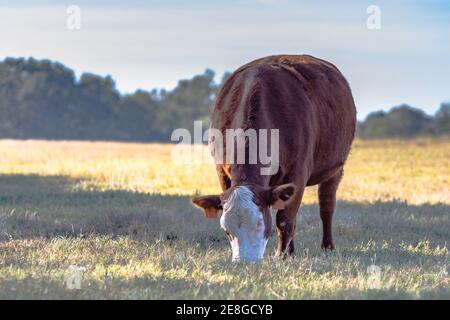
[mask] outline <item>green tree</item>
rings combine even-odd
[[[410,138],[422,133],[431,121],[431,118],[426,115],[422,110],[405,105],[392,108],[389,112],[380,111],[369,114],[365,121],[359,125],[359,136],[363,138],[387,138],[391,137],[402,138]]]
[[[437,136],[442,135],[450,135],[450,102],[443,102],[438,110],[432,123],[432,130],[433,134]]]

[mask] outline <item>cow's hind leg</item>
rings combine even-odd
[[[296,218],[303,194],[303,190],[299,190],[294,196],[285,209],[278,211],[276,215],[276,221],[278,244],[277,251],[275,257],[284,257],[288,255],[293,255],[295,250],[294,245],[294,237],[296,225]]]
[[[336,195],[337,189],[343,174],[342,168],[338,173],[326,181],[320,184],[318,191],[320,211],[320,216],[322,221],[323,229],[323,237],[321,247],[326,250],[329,249],[334,249],[334,246],[332,234],[332,219],[336,204]]]

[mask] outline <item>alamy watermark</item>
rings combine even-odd
[[[369,15],[366,22],[367,29],[372,30],[380,30],[381,28],[381,10],[379,6],[377,5],[371,5],[367,7],[366,12]]]
[[[80,290],[81,288],[84,273],[86,269],[85,267],[75,266],[77,265],[70,265],[66,271],[68,275],[69,276],[65,279],[65,283],[68,289],[73,290]]]
[[[367,269],[368,276],[367,281],[367,285],[368,289],[380,289],[381,287],[381,269],[379,266],[375,265],[370,265]]]
[[[376,253],[375,256],[370,260],[372,260],[372,264],[371,265],[367,267],[367,287],[372,290],[381,288],[381,269],[378,265],[374,264],[376,263]]]
[[[71,5],[67,7],[66,12],[67,13],[66,26],[68,30],[80,30],[81,28],[81,9],[79,6],[75,5]]]
[[[177,163],[209,163],[213,162],[217,164],[259,164],[262,166],[260,170],[260,175],[273,175],[277,173],[279,168],[279,129],[236,129],[227,129],[223,132],[217,129],[211,128],[207,130],[203,133],[202,121],[194,121],[194,126],[193,139],[190,130],[182,128],[177,129],[172,132],[171,141],[179,143],[172,149],[172,160]],[[211,154],[202,145],[203,142],[208,142]]]

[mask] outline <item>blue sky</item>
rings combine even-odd
[[[371,111],[388,108],[403,103],[407,103],[433,114],[443,100],[450,100],[450,1],[437,0],[421,1],[382,1],[372,0],[332,1],[266,0],[196,1],[191,3],[177,0],[157,1],[29,1],[0,1],[0,59],[9,56],[30,56],[60,61],[80,74],[85,71],[112,76],[121,92],[132,92],[137,89],[173,88],[179,79],[189,78],[210,68],[216,71],[219,78],[226,71],[231,71],[250,60],[270,54],[288,53],[311,54],[330,61],[339,67],[351,85],[358,110],[358,117],[362,119]],[[71,31],[66,28],[67,8],[71,3],[81,7],[81,30]],[[381,8],[381,30],[367,30],[367,7],[373,4]]]

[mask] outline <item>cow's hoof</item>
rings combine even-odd
[[[288,258],[289,257],[293,257],[295,256],[294,252],[276,252],[275,256],[273,257],[276,259],[280,259],[284,260]]]
[[[326,251],[330,250],[331,251],[335,249],[334,244],[332,243],[322,242],[321,247],[322,250]]]

